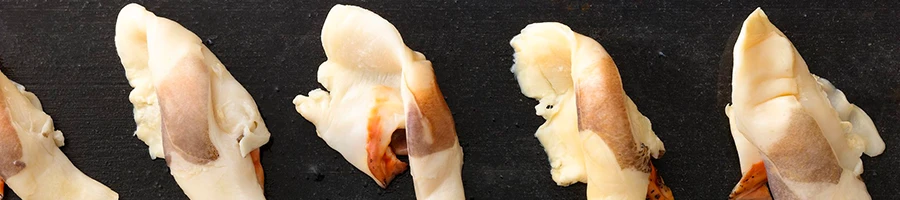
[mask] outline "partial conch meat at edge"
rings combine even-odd
[[[78,200],[82,199],[111,200],[118,199],[119,195],[103,184],[89,177],[77,168],[73,164],[59,148],[64,145],[64,137],[62,132],[54,128],[53,119],[44,112],[40,101],[33,93],[26,91],[24,87],[12,81],[0,71],[0,191],[2,191],[4,182],[22,199],[39,199]],[[4,195],[0,192],[0,198]]]
[[[885,145],[869,116],[860,108],[848,101],[845,95],[827,80],[810,73],[808,66],[795,47],[780,30],[775,27],[761,9],[756,9],[744,22],[739,36],[734,46],[732,84],[732,103],[724,109],[729,119],[732,134],[740,159],[741,170],[743,177],[730,194],[729,199],[823,199],[852,200],[871,199],[860,176],[863,171],[863,165],[860,157],[863,153],[874,157],[884,151]]]

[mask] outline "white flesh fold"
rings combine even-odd
[[[203,45],[198,37],[174,21],[156,16],[138,4],[130,4],[123,8],[119,15],[116,28],[116,46],[130,84],[134,88],[129,98],[134,105],[135,121],[137,125],[136,135],[150,147],[151,159],[165,155],[172,174],[187,196],[193,199],[264,199],[262,187],[258,181],[253,161],[247,155],[267,142],[270,135],[259,113],[255,102],[249,94],[231,75],[220,61]],[[199,164],[185,160],[183,152],[173,149],[164,149],[164,141],[161,130],[162,120],[157,92],[159,85],[174,85],[185,84],[184,88],[176,87],[174,95],[177,96],[197,91],[183,91],[197,80],[208,81],[208,99],[196,99],[197,102],[207,102],[197,105],[177,105],[183,107],[210,106],[206,115],[207,124],[196,124],[196,126],[208,126],[208,133],[198,132],[186,132],[177,134],[202,134],[209,139],[218,154],[217,158],[209,162]],[[172,116],[176,116],[189,113],[179,113]]]
[[[369,135],[368,123],[372,115],[380,115],[381,131],[379,148],[387,148],[395,129],[405,128],[405,119],[400,91],[401,65],[394,52],[406,49],[397,31],[386,21],[373,13],[360,11],[355,7],[337,5],[331,9],[323,26],[322,33],[322,41],[328,60],[320,65],[318,72],[318,80],[328,92],[318,89],[309,92],[308,96],[298,95],[293,102],[301,115],[316,126],[317,134],[332,148],[342,154],[345,159],[358,169],[371,177],[383,188],[386,184],[374,176],[369,167],[366,147]],[[384,98],[383,103],[376,102],[376,96]]]
[[[557,23],[535,23],[528,26],[510,41],[515,50],[515,64],[511,69],[516,75],[522,91],[526,96],[539,100],[540,104],[535,107],[537,114],[542,116],[547,120],[538,130],[536,134],[548,155],[552,169],[551,174],[557,185],[565,186],[577,182],[588,182],[588,199],[641,199],[646,197],[649,173],[621,167],[612,151],[601,138],[591,131],[579,132],[573,78],[592,79],[584,76],[592,73],[579,73],[574,71],[594,70],[598,61],[611,58],[596,41],[574,32],[567,26]],[[640,113],[630,98],[625,95],[627,115],[627,119],[630,123],[635,143],[647,145],[651,157],[659,157],[665,146],[653,132],[649,120]]]
[[[368,175],[384,188],[394,175],[371,171],[373,167],[377,170],[386,167],[374,165],[369,151],[386,151],[393,164],[387,166],[389,172],[405,169],[405,165],[395,158],[389,145],[395,130],[406,129],[409,123],[417,123],[415,127],[424,127],[425,130],[407,130],[407,137],[426,138],[426,143],[409,144],[409,160],[418,199],[465,199],[461,180],[462,154],[454,130],[451,138],[432,137],[433,133],[428,127],[446,127],[448,121],[431,121],[427,118],[435,113],[451,117],[441,96],[440,103],[444,109],[433,110],[433,99],[425,99],[429,102],[418,102],[423,95],[427,98],[433,98],[432,93],[425,94],[420,92],[438,92],[430,62],[420,53],[411,50],[404,44],[400,35],[393,25],[373,12],[354,6],[336,5],[330,11],[323,26],[322,41],[328,60],[320,65],[317,76],[319,81],[327,91],[317,89],[309,92],[308,96],[298,95],[293,102],[301,115],[316,126],[318,136],[354,166]],[[445,143],[452,142],[452,146],[432,152],[431,142]],[[415,117],[415,122],[407,121],[408,117]],[[449,126],[454,126],[451,119]]]
[[[11,81],[0,72],[0,97],[6,105],[1,105],[0,109],[7,109],[0,113],[5,115],[1,126],[10,126],[15,132],[21,146],[21,158],[8,164],[15,165],[21,162],[21,170],[9,177],[5,177],[6,184],[22,199],[58,199],[62,200],[73,199],[118,199],[118,194],[106,186],[87,176],[75,167],[62,151],[58,147],[65,145],[62,132],[54,129],[53,122],[50,116],[43,112],[40,102],[33,93],[25,91],[24,87]],[[13,144],[0,144],[1,145],[15,145]]]
[[[871,156],[880,154],[885,147],[871,120],[862,110],[848,102],[842,93],[827,81],[810,73],[805,62],[787,38],[772,24],[762,10],[758,9],[745,20],[734,50],[734,61],[732,105],[725,110],[731,121],[732,131],[741,157],[742,173],[755,159],[765,161],[771,191],[776,199],[870,199],[863,182],[858,177],[862,172],[862,163],[859,157],[864,151]],[[752,155],[753,149],[758,149],[761,155]],[[804,149],[799,152],[793,148]],[[745,143],[740,136],[747,139]]]
[[[574,35],[571,30],[561,29],[553,29],[552,26],[544,25],[544,30],[536,29],[537,25],[530,25],[509,42],[515,50],[515,63],[511,70],[516,74],[522,93],[531,98],[537,99],[540,103],[535,106],[536,114],[541,116],[547,121],[537,129],[535,136],[539,139],[547,154],[551,167],[551,176],[556,183],[561,186],[567,186],[577,182],[587,183],[584,161],[583,148],[578,132],[575,99],[571,74],[571,64],[570,41],[574,41]],[[549,32],[552,30],[562,31],[562,33]]]

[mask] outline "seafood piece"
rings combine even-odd
[[[75,167],[62,151],[57,147],[64,146],[64,138],[61,131],[55,130],[51,116],[43,112],[41,103],[33,93],[25,91],[23,86],[13,82],[0,72],[0,164],[0,177],[21,199],[95,199],[99,200],[112,199],[118,199],[118,194],[106,186],[87,176]],[[2,190],[2,181],[0,181],[0,190]]]
[[[658,158],[665,152],[663,144],[652,130],[649,120],[639,112],[632,100],[625,93],[615,63],[602,46],[592,39],[574,32],[568,27],[558,22],[528,24],[510,43],[515,50],[515,63],[512,70],[516,75],[523,94],[540,102],[535,108],[537,113],[547,120],[535,134],[545,148],[552,166],[551,175],[557,184],[563,186],[585,181],[588,185],[588,199],[673,199],[671,192],[663,183],[650,162],[650,157]]]
[[[128,99],[134,104],[135,121],[137,125],[136,135],[149,146],[151,158],[165,157],[172,174],[187,196],[193,199],[263,199],[263,176],[259,158],[259,147],[268,142],[270,135],[251,96],[230,74],[212,52],[202,44],[199,37],[175,22],[155,15],[138,4],[129,4],[122,9],[117,20],[115,42],[130,85],[134,88]]]
[[[724,109],[730,119],[731,129],[740,158],[743,177],[730,196],[734,199],[860,199],[871,199],[860,176],[863,170],[861,157],[862,152],[872,157],[881,154],[886,147],[872,121],[863,110],[848,102],[843,93],[826,80],[811,74],[804,60],[786,36],[771,23],[761,9],[757,9],[745,20],[734,49],[734,58],[732,104]],[[768,182],[768,189],[762,184]]]
[[[354,6],[336,5],[330,11],[323,26],[322,43],[328,60],[320,65],[318,72],[318,80],[329,92],[319,89],[309,92],[308,96],[298,95],[293,102],[301,115],[316,126],[318,135],[332,148],[341,153],[346,160],[375,180],[379,186],[384,187],[398,174],[410,166],[418,199],[465,199],[461,178],[462,151],[457,138],[452,116],[436,82],[431,64],[424,55],[408,48],[403,42],[399,33],[393,25],[373,12]],[[397,159],[397,155],[409,152],[409,166]]]

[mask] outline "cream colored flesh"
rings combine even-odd
[[[556,41],[554,40],[569,41],[574,40],[574,34],[569,30],[563,29],[557,30],[552,24],[544,24],[541,29],[532,27],[541,27],[537,25],[530,25],[523,30],[521,34],[513,38],[510,43],[516,51],[514,55],[516,64],[512,67],[512,71],[516,74],[522,93],[531,98],[539,100],[539,104],[535,106],[536,114],[541,116],[547,121],[539,127],[535,134],[544,147],[550,161],[552,178],[559,186],[567,186],[577,182],[587,183],[587,176],[585,171],[583,149],[578,132],[575,99],[571,74],[571,62],[570,43]]]
[[[593,80],[600,61],[611,60],[605,50],[596,41],[574,32],[565,25],[557,23],[538,23],[529,25],[509,42],[515,50],[515,64],[512,69],[518,80],[523,94],[540,102],[535,108],[537,114],[542,116],[547,120],[538,130],[536,135],[546,150],[552,168],[551,175],[558,185],[565,186],[577,182],[586,182],[588,186],[588,199],[644,199],[647,194],[649,172],[620,165],[616,154],[598,134],[590,130],[579,131],[577,114],[575,80]],[[640,113],[630,98],[624,95],[625,115],[619,116],[629,122],[634,145],[647,147],[646,156],[659,157],[664,150],[663,144],[652,131],[650,121]]]
[[[308,96],[298,95],[293,101],[299,113],[316,126],[318,135],[332,148],[339,152],[349,162],[368,175],[384,188],[396,174],[385,174],[374,170],[400,171],[406,167],[397,160],[391,147],[392,133],[400,129],[406,129],[406,134],[411,172],[415,186],[417,199],[465,199],[461,178],[462,150],[459,146],[450,113],[441,95],[439,100],[435,96],[440,93],[435,81],[431,64],[423,55],[408,48],[393,25],[373,12],[354,6],[336,5],[330,11],[323,26],[322,43],[328,60],[319,66],[318,80],[327,91],[319,89],[309,92]],[[389,152],[382,158],[371,158],[370,151]],[[390,160],[390,165],[384,166],[383,160]]]
[[[355,7],[337,5],[329,12],[322,30],[322,41],[328,60],[320,65],[318,72],[318,80],[328,91],[317,89],[310,92],[307,96],[299,95],[293,101],[298,112],[305,118],[316,125],[317,133],[329,146],[342,154],[344,158],[358,169],[368,175],[383,188],[388,184],[374,175],[369,166],[367,147],[369,135],[368,127],[370,118],[376,115],[380,115],[381,133],[377,135],[381,143],[378,148],[387,149],[394,131],[405,127],[405,119],[400,91],[401,63],[391,53],[396,49],[407,50],[394,27],[373,13],[360,11]],[[364,52],[382,52],[389,55],[373,55],[365,57]],[[370,30],[372,35],[355,30]],[[381,102],[375,101],[379,96],[386,100]],[[368,45],[353,45],[365,43],[371,41]]]
[[[753,160],[761,159],[765,161],[770,190],[776,199],[870,199],[863,182],[857,178],[862,171],[862,163],[859,157],[864,151],[871,156],[880,154],[885,147],[871,120],[862,110],[848,102],[842,93],[827,81],[810,73],[805,62],[791,43],[768,19],[762,10],[758,9],[746,19],[734,50],[734,60],[732,104],[725,110],[731,120],[731,126],[741,158],[742,170]],[[754,148],[759,150],[759,156],[751,153]],[[799,152],[795,148],[804,149]]]
[[[137,127],[135,134],[149,146],[151,158],[165,157],[172,174],[187,196],[193,199],[264,199],[262,187],[258,181],[253,162],[247,155],[267,142],[270,135],[251,96],[230,74],[219,60],[203,45],[198,37],[174,21],[158,17],[138,4],[130,4],[122,9],[118,17],[116,29],[116,46],[130,84],[134,89],[128,97],[134,105],[135,120]],[[201,132],[192,132],[193,128],[169,124],[169,134],[198,134],[190,138],[200,138],[210,143],[217,156],[199,163],[192,155],[202,155],[189,149],[176,149],[180,146],[164,145],[166,140],[161,131],[162,121],[178,122],[178,116],[193,116],[198,115],[201,120]],[[186,97],[199,92],[208,95],[196,97],[172,105],[181,110],[205,110],[207,113],[171,113],[172,120],[160,115],[158,88],[174,86],[166,90],[166,98]],[[195,106],[208,106],[208,109],[199,109]],[[175,144],[182,142],[169,140]]]
[[[9,123],[17,136],[21,146],[22,154],[20,158],[10,164],[22,166],[21,170],[4,179],[7,185],[22,199],[57,199],[61,200],[94,199],[100,200],[111,199],[118,199],[118,194],[106,186],[87,176],[76,168],[58,147],[64,144],[62,132],[54,129],[53,122],[50,116],[43,112],[40,102],[34,94],[26,91],[24,87],[13,82],[0,72],[0,97],[6,105],[0,106],[6,110],[1,112],[7,120],[0,123]],[[14,145],[12,144],[0,144],[1,145]]]
[[[762,161],[758,148],[748,141],[736,126],[733,115],[731,107],[727,106],[725,110],[726,115],[729,117],[730,128],[732,135],[737,151],[739,155],[741,170],[742,175],[746,174],[751,168],[753,164],[757,163]]]

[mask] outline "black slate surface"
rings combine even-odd
[[[898,168],[900,164],[898,104],[900,100],[898,57],[900,17],[899,4],[888,1],[791,1],[787,4],[765,1],[643,1],[599,2],[556,0],[534,1],[340,1],[370,9],[394,23],[410,47],[425,54],[433,62],[439,83],[455,116],[460,142],[465,152],[464,183],[469,199],[584,199],[585,185],[559,187],[550,179],[548,160],[533,133],[543,120],[532,110],[536,102],[522,95],[510,70],[513,50],[507,42],[530,22],[559,21],[603,44],[617,63],[627,92],[653,124],[653,128],[666,145],[666,157],[654,162],[678,199],[724,199],[741,174],[723,108],[728,99],[730,67],[729,45],[744,18],[757,7],[763,7],[775,24],[794,42],[813,72],[829,79],[872,117],[887,145],[886,153],[876,158],[863,157],[867,185],[873,199],[900,199]],[[64,132],[67,144],[62,149],[80,170],[112,188],[124,199],[187,199],[171,177],[163,160],[150,160],[145,145],[131,134],[135,129],[128,97],[129,90],[113,41],[116,16],[124,1],[92,1],[4,1],[0,3],[0,56],[3,60],[2,72],[40,97],[47,113],[54,117],[56,127]],[[262,161],[266,174],[265,192],[270,199],[415,199],[409,172],[399,176],[387,189],[382,189],[347,162],[315,135],[315,127],[296,113],[291,102],[295,95],[320,87],[315,78],[317,66],[325,60],[318,34],[328,11],[335,1],[141,1],[152,13],[175,20],[213,44],[209,47],[254,97],[272,135],[271,142],[262,148]],[[8,188],[9,199],[18,199]]]

